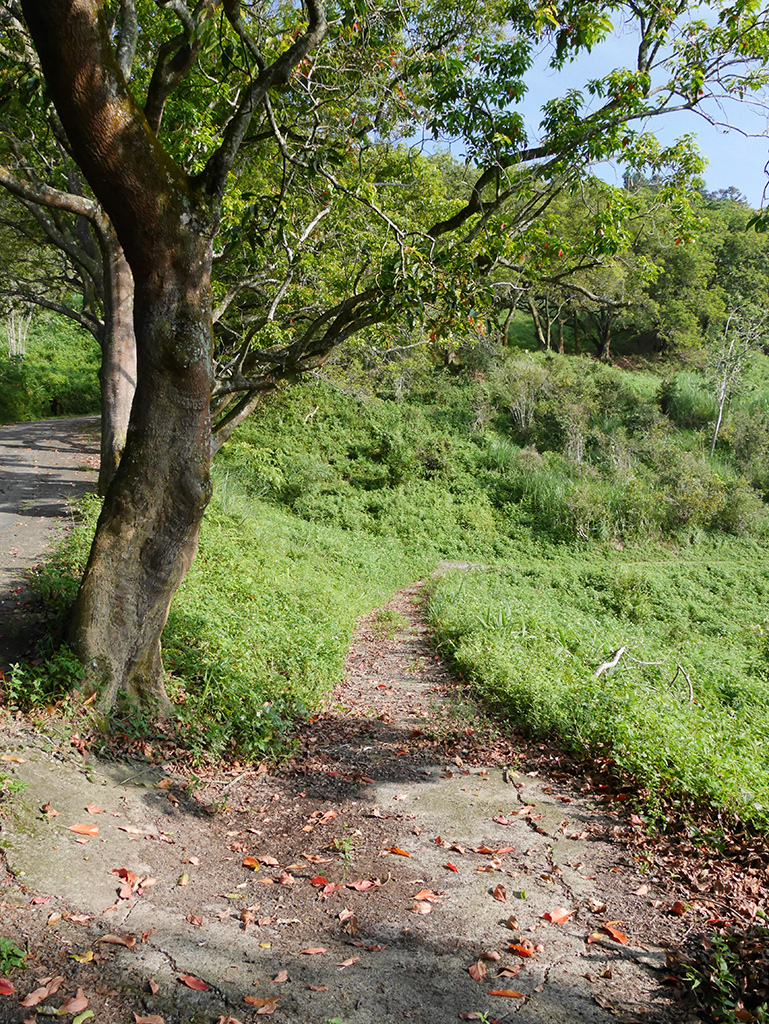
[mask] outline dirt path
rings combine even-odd
[[[0,672],[27,655],[37,637],[36,618],[29,612],[30,596],[25,584],[25,572],[40,561],[50,543],[66,525],[67,503],[95,487],[99,450],[98,417],[79,417],[22,423],[0,427]]]
[[[295,759],[276,775],[243,769],[191,785],[190,778],[146,762],[134,766],[101,764],[71,747],[69,735],[30,734],[20,725],[5,725],[3,771],[25,789],[7,798],[0,839],[9,872],[0,891],[0,933],[31,949],[32,970],[13,976],[20,995],[28,995],[40,976],[64,975],[62,989],[44,1002],[56,1006],[82,986],[99,1023],[115,1024],[153,1013],[166,1024],[251,1019],[255,1009],[292,1024],[396,1024],[444,1024],[472,1013],[536,1024],[663,1022],[673,1019],[663,975],[665,948],[684,925],[664,912],[676,895],[660,881],[639,878],[621,841],[633,829],[606,815],[578,791],[511,767],[515,751],[500,737],[486,742],[478,721],[452,714],[454,685],[427,638],[416,585],[398,594],[390,606],[409,623],[389,639],[383,639],[372,616],[358,626],[344,682],[329,700],[329,709],[304,730]],[[0,997],[0,1021],[11,1024],[31,1019],[12,997]],[[69,832],[76,823],[96,827],[98,836]],[[570,914],[561,925],[547,920],[559,907]],[[206,991],[189,989],[182,976],[206,982]],[[260,865],[255,872],[242,864],[248,856]],[[133,879],[153,878],[131,893]],[[103,941],[116,935],[127,947]]]

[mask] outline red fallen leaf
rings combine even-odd
[[[135,937],[130,935],[126,936],[118,936],[113,934],[109,934],[97,940],[97,942],[124,946],[127,948],[132,949],[136,946],[136,941]]]
[[[308,947],[300,951],[300,954],[309,955],[316,955],[325,953],[327,951],[325,947]]]
[[[339,883],[328,883],[323,887],[322,892],[322,896],[327,896],[331,894],[344,886]]]
[[[0,995],[10,995],[15,992],[15,988],[10,982],[3,978],[0,978]]]
[[[488,851],[494,853],[495,853],[499,856],[503,855],[507,853],[515,851],[515,846],[507,845],[509,846],[504,846],[499,848],[495,851]]]
[[[210,986],[204,981],[191,975],[182,975],[177,979],[188,987],[195,990],[202,991],[210,990]]]
[[[520,944],[513,943],[508,945],[508,949],[512,950],[516,952],[523,957],[529,957],[533,956],[533,951],[524,946]]]
[[[65,1001],[58,1010],[58,1014],[75,1014],[80,1012],[88,1007],[88,999],[85,995],[82,988],[78,988],[75,996]]]
[[[669,908],[669,913],[678,916],[682,916],[685,912],[685,906],[680,900],[676,900]]]
[[[328,992],[328,986],[317,986],[309,984],[308,987],[309,990],[317,992]]]
[[[558,907],[551,911],[545,912],[542,916],[542,918],[555,924],[559,924],[563,923],[571,917],[573,912],[564,908]]]
[[[31,900],[31,905],[43,905],[48,903],[52,897],[49,895],[47,896],[37,896]]]
[[[98,835],[99,831],[98,826],[84,823],[79,823],[68,827],[68,830],[81,835],[94,836]]]
[[[95,814],[106,813],[104,809],[99,808],[96,804],[90,804],[85,807],[87,812],[91,814]]]
[[[506,826],[512,823],[503,815],[497,815],[492,818],[493,822]]]
[[[707,925],[712,926],[724,926],[728,923],[726,919],[714,917],[707,920]]]
[[[427,901],[431,902],[440,898],[440,895],[429,889],[422,889],[412,898],[416,901]]]
[[[376,888],[381,887],[381,881],[377,879],[365,879],[350,883],[346,883],[346,887],[362,892],[369,891]]]
[[[454,872],[458,872],[458,868],[450,862],[447,862],[444,866],[448,869]]]
[[[264,997],[244,996],[244,1002],[254,1006],[263,1008],[271,1006],[274,1011],[274,1009],[276,1004],[280,997],[279,996],[269,997]]]
[[[242,866],[255,871],[259,868],[259,859],[250,856],[243,859]]]
[[[326,886],[329,884],[327,879],[323,876],[315,876],[309,880],[309,884],[316,886]]]
[[[490,855],[495,853],[496,851],[489,847],[484,845],[474,848],[472,848],[474,852],[486,855]]]
[[[410,853],[401,849],[397,847],[391,847],[388,852],[406,857],[410,857]]]
[[[601,926],[603,931],[607,933],[614,941],[623,944],[627,942],[627,936],[610,924],[605,924]]]
[[[327,823],[333,819],[338,816],[338,812],[330,810],[323,814],[318,823],[319,824],[323,824]]]
[[[524,994],[515,990],[505,989],[498,989],[496,990],[489,990],[488,995],[514,998],[524,998]]]
[[[468,969],[470,976],[475,980],[481,982],[486,975],[488,970],[485,964],[479,960]]]
[[[493,894],[495,899],[501,902],[506,902],[506,890],[505,886],[500,884],[494,889]]]

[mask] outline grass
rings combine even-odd
[[[376,379],[367,398],[346,393],[344,372],[334,385],[314,383],[273,396],[225,447],[215,467],[215,495],[204,521],[198,556],[174,602],[163,639],[169,686],[194,757],[259,757],[281,748],[295,718],[309,713],[339,679],[355,620],[445,558],[485,563],[492,569],[446,574],[432,586],[431,616],[439,643],[498,715],[539,735],[557,736],[564,748],[614,763],[638,780],[651,811],[662,792],[726,809],[761,827],[769,823],[769,759],[762,742],[769,727],[769,573],[766,556],[767,517],[761,481],[769,481],[769,359],[756,356],[746,388],[730,410],[712,460],[705,380],[690,370],[678,374],[630,373],[582,359],[512,351],[475,377],[414,369],[407,398],[392,373]],[[84,520],[49,567],[38,573],[38,586],[50,604],[64,611],[73,598],[98,506],[91,498]],[[61,695],[77,680],[77,666],[62,648],[39,669],[24,667],[8,686],[14,701],[40,703]],[[623,645],[628,651],[613,671],[594,677],[596,668]],[[388,635],[402,624],[382,613],[377,626]]]

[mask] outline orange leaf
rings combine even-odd
[[[328,880],[324,876],[320,875],[314,877],[309,880],[309,884],[316,886],[322,887],[328,885]]]
[[[454,872],[458,872],[458,868],[450,862],[447,862],[445,866],[448,869]]]
[[[501,902],[506,902],[506,887],[500,884],[494,889],[493,894],[495,899]]]
[[[676,916],[682,916],[685,912],[685,906],[679,899],[671,905],[668,912]]]
[[[558,907],[551,911],[542,914],[542,918],[555,924],[562,924],[571,917],[573,912],[564,908]]]
[[[104,809],[99,808],[96,804],[90,804],[85,807],[87,812],[91,814],[95,814],[106,813]]]
[[[249,1004],[258,1007],[263,1007],[275,1004],[280,997],[279,996],[269,997],[265,997],[245,996],[244,1001]]]
[[[531,950],[522,945],[513,943],[515,944],[509,944],[508,948],[516,952],[523,957],[529,957],[533,955],[533,950]]]
[[[389,848],[389,852],[395,854],[407,857],[410,857],[410,853],[401,849],[397,847]]]
[[[627,937],[620,931],[609,924],[605,924],[601,926],[603,931],[605,932],[615,941],[623,944],[627,942]]]
[[[469,975],[475,980],[481,982],[487,973],[487,966],[480,960],[479,960],[469,968]]]
[[[206,991],[210,989],[210,986],[204,981],[191,975],[181,975],[178,980],[180,981],[188,987],[195,990]]]
[[[499,989],[495,990],[489,990],[488,995],[507,997],[516,998],[523,998],[524,994],[515,990],[505,989]]]
[[[259,859],[250,856],[243,859],[242,865],[243,867],[251,869],[255,871],[259,868]]]
[[[308,947],[300,951],[301,954],[310,955],[315,955],[322,954],[326,952],[326,947]]]
[[[0,995],[12,995],[15,991],[14,986],[10,982],[3,978],[0,978]]]
[[[78,988],[75,996],[65,1001],[58,1010],[58,1014],[75,1014],[80,1012],[88,1007],[88,998],[85,996],[82,988]]]
[[[94,836],[98,835],[99,831],[98,826],[90,824],[80,823],[68,827],[69,830],[80,835]]]
[[[439,898],[435,892],[429,889],[422,889],[413,897],[415,901],[433,901]]]

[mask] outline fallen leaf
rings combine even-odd
[[[491,990],[487,993],[490,995],[513,998],[524,998],[524,994],[515,990],[503,989],[498,989],[496,990]]]
[[[58,1014],[75,1014],[85,1010],[88,1004],[88,999],[85,995],[82,988],[78,988],[75,996],[65,1001],[58,1009]]]
[[[80,835],[89,836],[96,836],[99,832],[98,826],[84,823],[79,823],[68,827],[68,830]]]
[[[354,910],[348,908],[344,908],[337,916],[340,922],[344,923],[349,920],[355,916]]]
[[[422,889],[413,897],[415,901],[426,901],[431,902],[440,898],[440,895],[429,889]]]
[[[326,952],[326,947],[308,947],[300,951],[301,954],[310,955],[315,955],[322,954]]]
[[[346,886],[360,892],[369,891],[376,888],[381,887],[382,884],[380,880],[376,879],[365,879],[350,883],[346,883]]]
[[[95,1016],[94,1011],[90,1009],[88,1009],[78,1014],[78,1015],[73,1018],[72,1024],[83,1024],[84,1021],[91,1018]]]
[[[135,1024],[165,1024],[163,1018],[158,1015],[138,1016],[134,1011]]]
[[[504,923],[505,927],[516,932],[519,928],[519,923],[517,917],[511,915]]]
[[[523,964],[517,963],[519,964],[509,965],[498,969],[497,974],[499,977],[512,978],[519,974],[523,968]]]
[[[182,859],[181,863],[185,864],[189,863],[195,866],[200,866],[200,859],[195,856],[191,856]]]
[[[0,978],[0,995],[10,995],[15,992],[15,988],[10,982],[3,978]]]
[[[30,901],[30,905],[44,905],[48,903],[52,897],[49,895],[47,896],[37,896]]]
[[[91,920],[92,920],[92,915],[83,915],[85,914],[77,915],[74,914],[69,916],[67,919],[71,922],[79,924],[84,924]]]
[[[264,1008],[271,1006],[273,1008],[268,1012],[273,1012],[280,996],[266,997],[244,996],[244,1002],[257,1007]]]
[[[255,857],[249,856],[243,859],[242,866],[255,871],[259,869],[260,861]]]
[[[464,1011],[459,1014],[459,1019],[466,1020],[481,1020],[483,1016],[479,1013],[474,1011]]]
[[[501,955],[496,951],[487,951],[482,953],[480,959],[485,961],[496,962],[501,960]]]
[[[123,946],[130,949],[134,948],[136,944],[136,939],[133,935],[121,936],[109,934],[97,940],[97,942]]]
[[[347,959],[337,964],[337,966],[341,968],[345,968],[359,961],[360,957],[356,956]]]
[[[429,902],[421,901],[419,902],[415,902],[410,909],[414,913],[418,915],[429,915],[432,911],[432,906]]]
[[[309,983],[308,988],[309,990],[317,992],[328,992],[328,986],[316,986]]]
[[[554,924],[561,924],[568,920],[572,915],[573,911],[568,910],[564,908],[558,907],[551,911],[545,912],[542,916],[542,918]]]
[[[289,979],[289,975],[287,970],[281,970],[272,980],[272,984],[281,984],[287,982]]]
[[[614,941],[623,944],[627,942],[627,937],[612,925],[607,923],[601,926],[603,931],[607,933]]]
[[[93,961],[95,955],[93,950],[89,950],[81,955],[75,954],[71,954],[72,959],[79,963],[84,964]]]
[[[633,891],[634,895],[643,896],[649,894],[649,885],[643,884]]]
[[[85,807],[86,811],[91,814],[95,814],[106,813],[104,809],[99,808],[96,804],[90,804]]]
[[[506,890],[505,886],[500,884],[494,889],[493,894],[495,899],[501,902],[506,902],[507,898]]]
[[[151,994],[157,994],[160,988],[159,984],[153,979],[149,979],[148,984]]]
[[[497,815],[491,819],[496,823],[507,826],[512,823],[503,815]]]
[[[676,916],[682,916],[685,912],[685,906],[680,900],[676,900],[669,908],[669,913]]]
[[[458,872],[458,868],[453,864],[451,862],[447,862],[444,867],[454,872]]]
[[[26,763],[26,759],[11,755],[5,754],[0,756],[0,761],[21,764]]]
[[[410,857],[410,853],[401,849],[397,847],[392,847],[388,849],[390,853],[399,855],[401,856]]]
[[[189,881],[189,877],[187,873],[182,873],[177,880],[177,886],[186,886]]]
[[[50,801],[41,807],[41,812],[45,814],[50,818],[58,816],[60,812],[51,807]]]
[[[145,835],[145,830],[141,829],[131,826],[118,826],[118,830],[123,831],[129,834],[138,835]]]
[[[57,923],[62,920],[63,915],[59,912],[54,912],[49,915],[46,924],[47,926],[51,926]]]
[[[533,950],[529,949],[521,944],[513,943],[514,944],[509,944],[508,948],[516,952],[523,957],[529,957],[533,956]]]
[[[468,970],[471,977],[478,982],[482,981],[486,975],[488,970],[485,964],[480,960],[479,960],[471,966]]]
[[[592,897],[588,897],[587,902],[589,908],[592,912],[597,914],[606,912],[607,906],[605,902],[598,900]]]
[[[187,922],[196,927],[201,927],[203,922],[201,918],[193,914],[189,914],[186,918]]]
[[[177,979],[188,987],[195,990],[202,991],[206,991],[210,989],[210,986],[204,981],[196,977],[188,975],[182,975]]]

